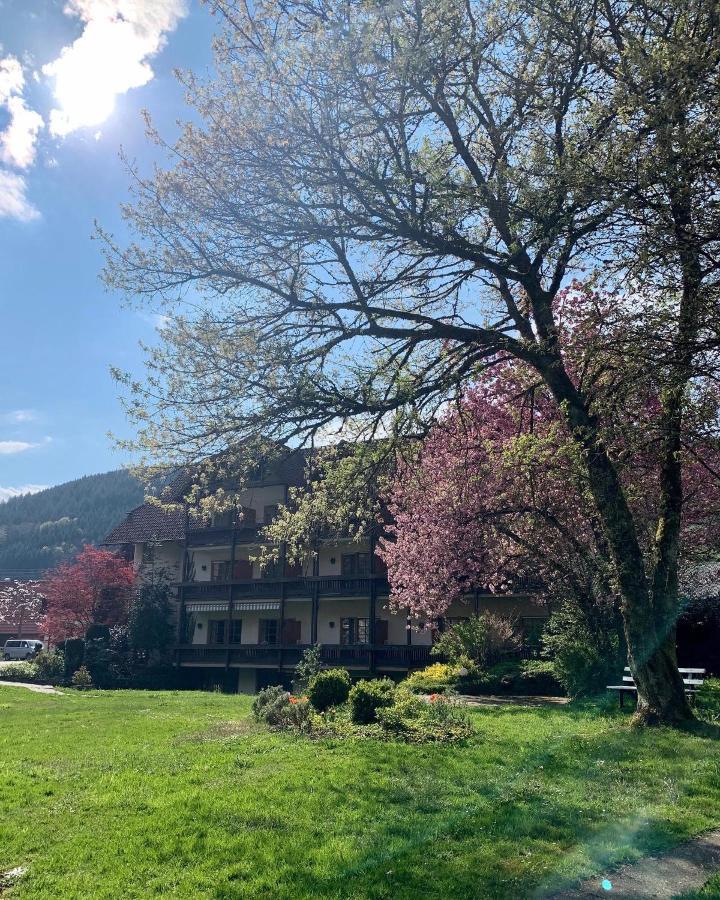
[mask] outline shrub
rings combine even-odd
[[[317,644],[305,649],[301,658],[294,671],[293,688],[298,694],[306,691],[310,682],[323,668],[321,656],[321,645]]]
[[[341,705],[347,701],[351,685],[350,674],[344,669],[335,668],[321,671],[313,677],[308,686],[308,697],[314,708],[321,713],[332,707]]]
[[[457,686],[458,692],[473,694],[495,694],[510,693],[524,695],[562,695],[563,688],[556,676],[553,662],[546,660],[529,660],[511,659],[497,663],[485,672],[470,672],[466,678],[458,677]]]
[[[520,665],[519,693],[552,696],[564,694],[563,687],[556,676],[554,663],[549,660],[525,660]]]
[[[543,632],[543,655],[552,660],[555,675],[570,696],[579,696],[602,692],[623,671],[625,654],[619,633],[612,616],[612,610],[605,611],[595,624],[590,622],[584,612],[575,604],[568,602],[552,614]]]
[[[252,712],[256,721],[263,721],[268,722],[268,716],[275,718],[275,709],[285,705],[289,705],[289,693],[280,685],[267,687],[259,691],[252,704]]]
[[[65,664],[64,655],[58,651],[51,652],[47,651],[42,651],[33,659],[33,664],[40,682],[55,684],[62,682],[64,676]]]
[[[37,683],[39,680],[37,669],[34,662],[19,661],[10,666],[4,667],[0,667],[0,680],[13,681],[25,683]]]
[[[388,733],[408,741],[421,743],[428,742],[455,742],[466,739],[473,734],[473,729],[466,714],[458,707],[439,695],[432,695],[429,703],[401,687],[397,690],[395,703],[389,707],[377,709],[377,718],[382,728]]]
[[[81,638],[71,638],[64,641],[63,653],[65,664],[64,677],[66,682],[70,682],[75,671],[83,665],[85,649],[85,641]]]
[[[91,674],[86,666],[82,666],[73,674],[71,682],[73,686],[81,690],[90,689],[93,685]]]
[[[711,723],[720,724],[720,679],[713,678],[706,680],[700,688],[695,696],[695,707],[700,718]]]
[[[457,677],[457,670],[454,666],[443,663],[435,663],[423,669],[412,673],[404,680],[403,685],[413,692],[420,693],[441,693],[453,688]]]
[[[458,666],[465,665],[469,662],[474,663],[482,668],[495,662],[499,657],[520,647],[521,639],[513,619],[486,612],[479,616],[472,616],[467,621],[456,624],[438,638],[430,653],[446,657],[451,664]]]
[[[388,677],[376,680],[362,680],[356,683],[350,691],[349,697],[352,721],[357,724],[369,724],[377,721],[377,711],[382,708],[392,706],[395,696],[395,685]]]
[[[291,728],[301,732],[310,732],[312,725],[312,711],[307,698],[297,698],[291,695],[280,686],[271,686],[260,691],[253,702],[252,707],[253,715],[256,721],[263,722],[272,728]]]

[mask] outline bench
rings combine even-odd
[[[679,668],[685,687],[685,693],[689,695],[695,694],[704,682],[706,674],[706,668]],[[622,685],[608,685],[606,689],[617,691],[619,696],[619,705],[623,708],[625,693],[637,693],[637,688],[629,667],[625,667],[624,672]]]

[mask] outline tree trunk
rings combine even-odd
[[[555,357],[552,361],[538,368],[564,413],[574,440],[582,451],[590,486],[609,547],[618,581],[624,630],[628,651],[629,664],[637,685],[638,697],[636,720],[638,724],[677,724],[692,718],[681,677],[677,669],[674,622],[663,613],[658,622],[652,590],[645,571],[645,563],[633,517],[617,472],[600,438],[598,424],[570,379],[559,358]]]

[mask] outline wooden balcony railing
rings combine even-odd
[[[347,596],[370,596],[371,584],[374,579],[377,592],[387,595],[389,588],[386,576],[347,577],[342,576],[314,577],[242,579],[234,579],[184,582],[182,586],[185,599],[191,600],[204,599],[226,599],[228,595],[228,588],[232,587],[233,597],[279,597],[284,584],[287,597],[311,597],[315,585],[320,597]]]
[[[212,665],[222,664],[239,665],[282,665],[285,669],[296,665],[307,645],[269,645],[231,644],[210,646],[198,645],[180,645],[176,648],[181,664]],[[322,661],[330,665],[339,665],[369,669],[373,655],[376,666],[407,666],[412,668],[426,666],[430,661],[430,646],[384,645],[360,645],[322,645],[321,650]]]

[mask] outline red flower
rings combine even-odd
[[[291,696],[289,697],[289,701],[291,704],[295,704],[299,703],[298,698]]]

